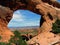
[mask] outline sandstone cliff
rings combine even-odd
[[[5,7],[4,7],[0,5],[0,35],[2,38],[0,41],[3,41],[4,42],[10,39],[10,36],[14,34],[10,31],[10,28],[9,30],[7,26],[8,24],[8,23],[12,17],[12,13],[13,14],[11,10],[9,8]]]

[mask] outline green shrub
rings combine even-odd
[[[17,31],[12,32],[14,33],[14,36],[11,36],[11,40],[10,38],[9,43],[0,42],[0,45],[13,45],[11,44],[20,45],[27,45],[27,43],[23,40],[22,39],[22,38],[19,32]]]
[[[56,34],[60,33],[60,20],[57,20],[53,25],[52,30],[53,28],[52,32]]]
[[[21,32],[15,31],[14,32],[15,35],[11,37],[13,38],[10,39],[10,43],[13,43],[17,45],[27,45],[27,44],[24,40],[23,41],[21,36],[20,33]]]

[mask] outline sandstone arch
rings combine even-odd
[[[52,37],[55,35],[50,33],[51,29],[52,29],[52,23],[54,23],[56,21],[57,18],[60,19],[60,3],[58,3],[57,1],[52,1],[52,0],[50,0],[49,1],[47,0],[45,1],[45,0],[25,0],[24,2],[23,0],[18,0],[16,1],[16,0],[7,0],[5,1],[5,0],[0,0],[0,26],[1,28],[0,29],[1,32],[0,34],[3,38],[1,41],[3,40],[6,41],[10,39],[10,35],[13,35],[13,33],[9,31],[9,29],[7,28],[7,25],[11,19],[14,11],[18,9],[24,9],[24,10],[26,9],[26,10],[29,10],[35,13],[37,13],[37,14],[41,14],[42,17],[41,19],[41,22],[40,23],[41,23],[41,27],[40,30],[42,30],[42,33],[44,34],[47,33],[47,34],[53,35]],[[47,39],[45,41],[47,43],[46,45],[48,44],[46,41]],[[4,39],[4,37],[7,37]],[[41,44],[41,45],[44,45],[44,44]],[[7,34],[6,32],[8,32]],[[40,35],[38,35],[39,37]],[[57,4],[59,4],[57,5]],[[48,27],[48,28],[47,28]],[[42,34],[41,34],[42,35]],[[8,36],[9,35],[9,36]],[[43,36],[42,36],[43,37]],[[49,37],[49,36],[48,36]],[[47,37],[46,37],[47,38]],[[40,39],[40,38],[39,38]],[[39,40],[38,41],[39,41]],[[41,43],[42,43],[42,42]]]

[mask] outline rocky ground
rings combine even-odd
[[[60,45],[60,36],[58,35],[56,35],[52,33],[48,32],[43,32],[45,33],[42,33],[28,41],[27,43],[30,45]]]

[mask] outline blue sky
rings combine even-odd
[[[60,2],[60,0],[56,0],[59,2]]]
[[[8,27],[18,27],[31,26],[39,26],[40,20],[40,18],[41,16],[30,11],[26,10],[18,10],[14,12],[13,17],[10,22],[9,21]]]

